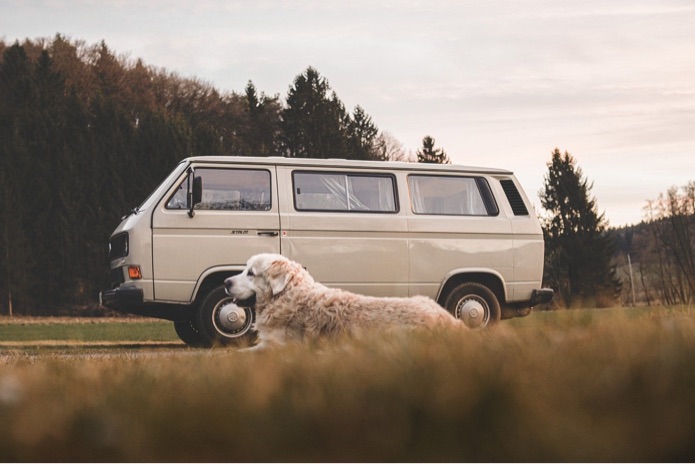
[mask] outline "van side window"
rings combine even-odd
[[[294,199],[295,209],[299,211],[367,212],[392,213],[397,213],[397,206],[395,198],[395,182],[392,175],[339,173],[331,172],[293,172]]]
[[[498,210],[485,178],[423,175],[409,175],[408,180],[412,211],[416,214],[440,215],[485,216],[498,214]]]
[[[201,177],[203,186],[202,197],[202,202],[194,207],[197,210],[257,211],[269,211],[271,207],[271,176],[268,170],[234,169],[196,168],[195,175]],[[185,178],[176,192],[167,203],[166,209],[187,209],[186,204],[187,183]]]

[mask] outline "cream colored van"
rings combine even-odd
[[[503,319],[528,314],[532,306],[552,299],[553,290],[541,288],[544,248],[542,230],[528,200],[512,172],[494,169],[411,163],[235,157],[196,157],[183,160],[151,195],[121,223],[110,238],[111,288],[100,294],[102,305],[122,311],[172,320],[181,339],[192,346],[248,343],[253,337],[254,309],[235,306],[224,292],[223,280],[242,271],[248,258],[260,252],[277,252],[301,263],[320,283],[364,294],[379,296],[428,295],[472,328],[482,328]]]

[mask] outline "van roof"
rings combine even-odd
[[[364,168],[373,169],[419,171],[432,171],[478,173],[502,175],[513,175],[512,171],[500,169],[449,164],[413,163],[398,161],[364,161],[341,159],[323,159],[272,157],[219,156],[198,156],[185,159],[181,162],[197,162],[219,164],[247,164],[276,165],[306,167]]]

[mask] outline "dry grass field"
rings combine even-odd
[[[276,351],[245,353],[232,350],[190,350],[179,346],[164,350],[126,344],[106,350],[81,346],[75,351],[23,349],[22,345],[0,345],[0,461],[691,461],[695,460],[695,311],[689,307],[673,308],[587,310],[535,313],[524,319],[506,321],[486,332],[406,333],[290,346]],[[0,320],[0,331],[9,324]]]

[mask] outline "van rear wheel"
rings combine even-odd
[[[475,330],[483,329],[498,322],[501,317],[501,308],[498,300],[494,293],[485,285],[474,282],[467,282],[459,285],[450,292],[445,301],[444,307],[458,319],[459,319],[468,327]]]
[[[197,311],[197,324],[206,346],[238,346],[243,347],[251,345],[255,339],[256,333],[252,329],[252,325],[255,319],[255,314],[251,308],[240,307],[232,302],[232,298],[227,295],[223,285],[211,290],[203,300]]]

